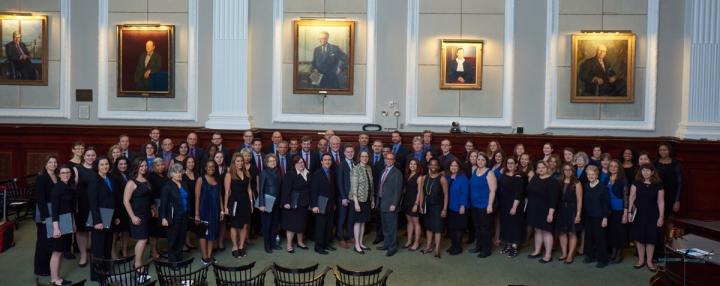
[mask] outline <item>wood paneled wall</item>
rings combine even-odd
[[[674,156],[682,163],[685,189],[682,199],[682,216],[703,219],[720,219],[720,182],[713,181],[720,177],[720,168],[717,164],[720,160],[720,142],[711,141],[682,140],[673,138],[605,137],[499,134],[459,134],[435,133],[433,143],[439,145],[440,139],[449,138],[453,144],[453,152],[458,153],[464,152],[464,145],[467,140],[472,140],[478,149],[484,150],[489,140],[498,140],[507,153],[511,153],[515,144],[522,143],[530,155],[539,156],[544,143],[549,142],[553,144],[557,154],[565,147],[571,147],[578,151],[590,152],[591,145],[599,144],[615,158],[627,146],[639,151],[648,151],[654,158],[658,142],[669,142],[673,145]],[[82,141],[88,145],[95,146],[99,154],[104,154],[108,148],[117,142],[118,134],[128,134],[131,139],[131,150],[138,151],[141,145],[148,140],[150,127],[79,126],[29,125],[0,125],[0,180],[10,176],[20,177],[39,170],[42,160],[49,154],[57,155],[61,163],[70,158],[72,145],[76,141]],[[209,144],[211,135],[216,130],[170,127],[162,127],[161,138],[170,138],[177,142],[185,139],[188,132],[195,131],[198,135],[200,145],[205,146]],[[223,135],[225,147],[235,148],[242,140],[242,131],[220,131]],[[281,130],[285,139],[298,138],[307,135],[317,139],[322,136],[322,131]],[[356,143],[359,132],[337,131],[337,135],[345,142]],[[368,132],[372,140],[379,139],[386,143],[390,142],[390,132]],[[264,142],[269,143],[272,130],[254,130],[256,136],[262,138]],[[410,144],[412,137],[419,133],[403,133],[403,143]]]

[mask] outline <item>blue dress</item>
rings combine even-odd
[[[207,222],[207,226],[205,232],[198,233],[199,236],[211,241],[217,240],[219,232],[220,206],[220,184],[211,185],[203,175],[202,178],[202,188],[199,207],[200,219],[205,222]]]

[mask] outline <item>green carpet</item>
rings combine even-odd
[[[583,264],[580,257],[571,265],[566,265],[556,261],[548,264],[539,264],[536,259],[527,259],[526,255],[531,251],[530,247],[525,247],[517,258],[510,259],[500,254],[498,248],[489,258],[481,259],[467,252],[457,256],[449,256],[444,251],[448,246],[450,240],[445,239],[443,243],[443,259],[435,259],[431,254],[423,255],[402,249],[393,257],[386,257],[384,252],[373,249],[364,255],[357,254],[349,249],[340,249],[327,255],[320,255],[310,250],[297,249],[295,254],[277,251],[272,254],[266,254],[260,241],[249,247],[247,257],[240,259],[232,259],[227,241],[228,250],[218,254],[217,258],[222,265],[238,265],[256,261],[256,267],[258,271],[275,262],[285,266],[298,267],[319,263],[321,267],[339,265],[352,269],[370,269],[381,265],[394,271],[389,280],[389,285],[576,285],[647,285],[652,273],[646,269],[636,270],[632,267],[635,259],[629,249],[625,254],[626,258],[623,263],[600,269],[595,268],[593,264]],[[15,232],[16,246],[0,254],[0,286],[34,285],[33,262],[35,235],[35,226],[29,221],[24,221],[19,230]],[[77,267],[77,260],[64,260],[61,268],[62,276],[69,280],[76,281],[89,278],[89,265],[86,269]],[[325,279],[326,285],[334,285],[335,281],[331,273]],[[214,276],[211,269],[208,275],[209,285],[215,285]],[[265,285],[272,285],[272,274],[268,274]],[[200,266],[198,250],[190,254],[196,255],[196,265]],[[371,234],[366,236],[366,242],[375,236]],[[39,281],[48,281],[49,277],[42,277]],[[153,268],[150,275],[157,278]],[[404,243],[405,238],[401,237],[398,243]],[[307,244],[312,250],[312,241]]]

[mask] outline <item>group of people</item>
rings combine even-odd
[[[225,250],[225,235],[229,227],[233,257],[247,256],[247,244],[260,233],[266,253],[282,249],[279,234],[285,233],[285,252],[294,253],[296,248],[307,249],[306,235],[314,240],[314,252],[324,255],[340,246],[362,255],[369,250],[363,240],[368,222],[375,230],[375,244],[390,257],[398,251],[398,226],[404,224],[407,230],[407,238],[402,248],[441,258],[441,242],[444,233],[452,239],[447,254],[457,255],[463,252],[463,237],[468,234],[467,242],[476,244],[470,251],[482,258],[491,256],[493,247],[501,246],[501,252],[511,258],[517,256],[519,248],[532,237],[534,248],[529,257],[544,263],[552,261],[553,244],[559,240],[562,262],[572,263],[576,254],[585,255],[584,263],[595,263],[600,268],[623,260],[622,252],[633,240],[638,254],[637,268],[657,269],[652,261],[656,245],[662,247],[664,221],[670,214],[679,210],[682,181],[680,166],[671,156],[671,145],[663,143],[658,146],[656,161],[651,161],[649,153],[626,148],[616,158],[593,145],[590,154],[567,147],[557,154],[551,142],[544,144],[541,156],[532,157],[522,144],[516,144],[512,152],[505,152],[498,141],[490,141],[484,151],[468,140],[461,155],[452,153],[450,139],[441,140],[439,147],[433,145],[432,131],[413,137],[409,147],[402,144],[401,132],[393,131],[389,145],[362,132],[357,142],[345,143],[329,129],[314,147],[310,136],[285,141],[279,131],[272,132],[271,144],[266,145],[250,131],[243,133],[243,140],[234,151],[226,146],[220,133],[213,133],[207,149],[199,147],[197,133],[191,133],[176,146],[171,138],[160,139],[160,130],[152,129],[147,142],[136,152],[130,150],[130,136],[120,135],[105,157],[92,147],[79,142],[72,146],[73,157],[62,165],[56,157],[48,157],[35,183],[37,235],[35,269],[36,275],[49,275],[56,285],[70,284],[59,275],[62,257],[72,258],[74,244],[80,253],[79,264],[82,268],[89,262],[88,244],[93,258],[110,259],[127,256],[130,237],[134,240],[135,267],[142,267],[148,241],[153,259],[164,256],[171,262],[181,261],[184,252],[195,248],[195,237],[205,265],[215,262],[213,252]],[[72,215],[72,231],[65,231],[60,216]],[[166,251],[161,251],[157,240],[167,240]],[[47,234],[46,223],[52,223],[51,234]],[[423,228],[425,232],[425,245],[421,247]]]

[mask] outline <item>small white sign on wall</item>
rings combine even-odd
[[[90,118],[90,105],[86,103],[84,104],[79,104],[78,109],[78,119],[84,119],[89,120]]]

